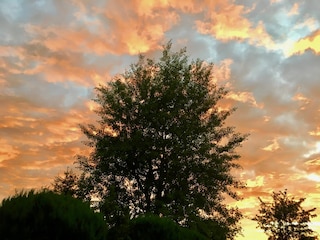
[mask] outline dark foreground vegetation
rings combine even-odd
[[[114,227],[107,231],[106,223],[101,214],[94,212],[92,208],[86,203],[70,196],[57,194],[46,190],[38,192],[33,191],[27,192],[23,192],[4,200],[0,208],[0,235],[2,240],[14,240],[18,239],[31,240],[57,240],[66,239],[70,240],[74,239],[81,240],[98,240],[119,239],[128,240],[139,239],[186,240],[204,240],[206,238],[200,234],[186,228],[182,227],[170,219],[152,215],[142,216],[128,221],[120,226]]]
[[[102,214],[94,213],[89,204],[67,195],[61,195],[45,190],[38,192],[32,191],[19,193],[14,196],[3,200],[0,209],[0,239],[5,240],[59,240],[63,239],[94,240],[101,240],[105,239],[106,233],[106,227]]]
[[[211,229],[183,227],[167,217],[161,217],[157,215],[148,214],[124,221],[108,229],[106,221],[102,214],[96,212],[86,203],[69,195],[59,194],[47,190],[22,192],[3,200],[0,209],[0,235],[2,240],[14,240],[18,239],[31,240],[50,240],[67,239],[90,240],[108,240],[112,239],[127,240],[152,240],[156,239],[167,240],[195,240],[218,239],[226,239],[226,233],[222,231],[217,231],[220,228],[211,224]],[[273,202],[265,202],[260,199],[261,203],[259,213],[255,218],[259,225],[268,235],[270,240],[313,240],[318,239],[315,233],[310,229],[308,225],[310,218],[316,216],[313,213],[315,209],[303,210],[301,204],[305,199],[295,200],[289,197],[286,192],[272,193]],[[217,233],[208,238],[208,232],[212,232],[215,228]]]

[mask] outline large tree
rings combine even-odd
[[[207,218],[227,230],[229,236],[236,234],[240,228],[237,222],[241,214],[235,209],[229,209],[223,202],[224,196],[228,195],[236,199],[239,198],[233,189],[243,186],[230,172],[239,166],[235,161],[240,157],[235,151],[247,137],[236,132],[233,127],[225,126],[225,121],[235,109],[222,110],[217,103],[228,93],[225,89],[216,85],[213,80],[213,64],[199,60],[189,61],[185,48],[177,52],[171,52],[171,42],[163,48],[162,57],[157,61],[140,56],[139,60],[124,74],[118,75],[105,85],[98,86],[95,101],[99,106],[97,113],[100,118],[96,125],[81,126],[88,139],[88,144],[93,150],[89,157],[80,157],[79,162],[90,183],[94,188],[90,193],[103,200],[110,216],[118,216],[130,209],[131,214],[150,213],[167,216],[186,226],[195,226],[208,221],[201,221]],[[113,206],[118,210],[112,213]]]
[[[274,192],[273,191],[272,196],[273,202],[266,202],[259,198],[260,202],[260,208],[258,213],[253,220],[257,221],[258,225],[269,237],[269,239],[280,240],[297,240],[316,239],[315,234],[309,227],[310,219],[316,216],[313,212],[315,211],[315,208],[308,210],[304,210],[301,205],[305,199],[301,197],[299,200],[295,200],[293,197],[289,197],[286,191]]]

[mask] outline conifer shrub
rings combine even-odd
[[[66,195],[61,195],[45,190],[38,192],[32,190],[28,192],[21,192],[11,197],[4,199],[0,207],[0,239],[7,240],[19,239],[30,240],[57,240],[66,239],[89,240],[100,240],[105,239],[107,229],[102,215],[96,213],[90,208],[89,204]]]

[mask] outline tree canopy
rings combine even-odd
[[[273,202],[264,202],[260,197],[260,208],[258,213],[253,220],[257,221],[258,225],[269,237],[269,239],[285,240],[304,239],[317,239],[314,232],[309,228],[310,218],[317,216],[313,213],[315,210],[315,208],[308,210],[304,210],[301,205],[305,199],[301,197],[299,200],[295,200],[293,197],[289,197],[286,191],[274,192],[273,191],[272,196]]]
[[[105,206],[111,223],[113,217],[117,218],[130,212],[131,216],[147,213],[166,216],[185,226],[196,226],[199,221],[206,219],[227,230],[227,236],[234,236],[240,229],[238,222],[241,215],[237,209],[228,208],[223,202],[225,194],[238,199],[234,189],[242,187],[242,183],[231,174],[231,170],[240,167],[235,161],[240,157],[236,151],[247,136],[235,131],[234,127],[225,126],[226,120],[235,109],[221,110],[219,103],[227,93],[226,89],[215,84],[213,80],[213,64],[198,60],[189,60],[185,48],[175,53],[171,49],[171,43],[167,43],[158,62],[143,56],[123,74],[115,76],[108,84],[97,86],[95,102],[99,105],[97,113],[100,118],[96,124],[82,125],[82,130],[88,139],[87,143],[92,149],[92,155],[79,157],[79,163],[87,182],[89,194],[101,199],[101,207]]]

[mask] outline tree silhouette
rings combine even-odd
[[[63,174],[62,176],[57,176],[55,177],[51,188],[54,193],[65,195],[69,195],[75,198],[81,199],[87,202],[91,200],[91,196],[87,194],[92,190],[92,184],[89,184],[88,180],[89,180],[84,173],[80,175],[76,174],[73,170],[68,168]]]
[[[314,214],[315,208],[308,210],[304,210],[301,205],[305,199],[301,197],[299,200],[295,200],[293,197],[289,197],[286,191],[281,191],[277,193],[273,192],[272,194],[273,202],[265,202],[259,197],[260,205],[259,213],[258,213],[253,220],[257,221],[259,226],[269,237],[269,239],[281,240],[300,239],[298,240],[307,239],[317,239],[313,231],[309,228],[310,218],[317,216]]]
[[[73,172],[72,170],[68,169],[67,169],[62,177],[58,176],[54,179],[53,188],[53,192],[59,193],[60,194],[69,195],[75,197],[78,195],[78,189],[79,191],[78,183],[79,179],[78,175]]]
[[[235,132],[233,127],[224,126],[227,118],[234,110],[220,110],[218,103],[228,93],[224,88],[216,86],[212,80],[212,64],[199,60],[190,62],[184,49],[176,53],[171,51],[171,42],[164,46],[162,57],[157,61],[140,56],[139,61],[123,74],[115,77],[106,86],[102,85],[96,88],[97,92],[96,101],[100,107],[97,113],[100,118],[97,125],[82,126],[82,130],[88,138],[87,144],[94,149],[89,157],[79,157],[79,164],[92,190],[87,194],[98,196],[101,200],[101,205],[108,206],[108,215],[112,217],[129,211],[134,216],[145,213],[152,213],[169,217],[186,226],[191,226],[205,218],[228,230],[228,236],[233,236],[241,229],[238,224],[241,214],[237,209],[229,209],[223,203],[224,193],[238,200],[237,194],[232,189],[242,187],[242,183],[235,179],[230,172],[240,166],[234,161],[240,157],[234,150],[245,140],[246,136]]]

